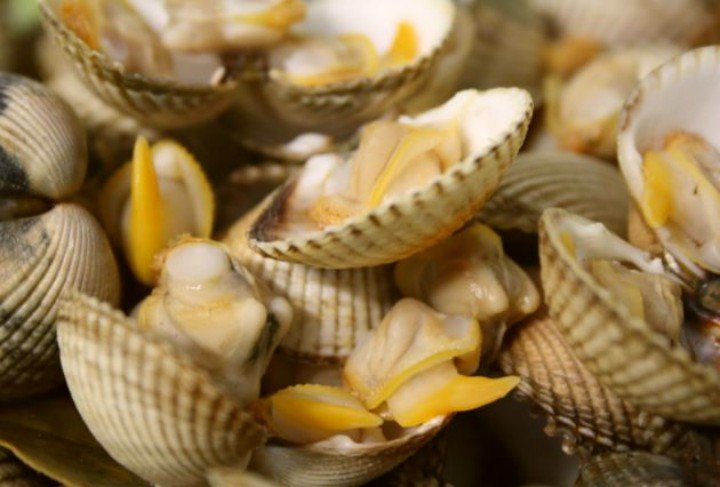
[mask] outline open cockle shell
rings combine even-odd
[[[584,155],[550,151],[538,151],[521,153],[504,176],[498,189],[490,200],[481,209],[478,218],[493,227],[503,230],[520,230],[527,233],[537,233],[540,216],[546,208],[559,207],[593,220],[601,222],[615,233],[622,236],[626,234],[628,222],[628,194],[621,174],[617,169],[603,161]]]
[[[563,446],[568,450],[578,448],[584,454],[604,450],[623,451],[634,448],[645,449],[658,453],[670,453],[678,456],[691,455],[692,439],[688,431],[680,425],[675,425],[658,416],[653,416],[620,399],[609,389],[601,384],[582,364],[574,355],[554,323],[544,310],[517,326],[499,359],[499,364],[505,373],[519,375],[522,379],[518,387],[519,396],[528,398],[539,406],[548,418],[548,432],[555,433],[557,429],[571,435],[572,441]]]
[[[323,62],[327,53],[309,53],[295,56],[284,54],[287,46],[280,46],[275,54],[269,53],[270,65],[265,79],[240,82],[236,104],[227,119],[237,128],[240,138],[248,140],[256,147],[275,146],[306,132],[320,132],[342,137],[350,135],[361,123],[377,118],[402,102],[409,100],[430,77],[451,34],[456,9],[451,0],[396,0],[390,3],[383,0],[356,1],[352,0],[319,0],[308,3],[306,19],[292,28],[291,38],[364,38],[362,42],[374,54],[369,57],[378,61],[368,63],[381,68],[335,79],[324,75],[295,77],[315,80],[311,83],[298,83],[289,73],[304,74],[306,62]],[[384,69],[382,61],[391,50],[400,25],[411,26],[413,34],[408,36],[406,57],[398,62],[392,62]]]
[[[619,125],[618,154],[620,165],[630,192],[646,222],[651,226],[664,250],[670,253],[688,271],[698,276],[704,275],[705,271],[720,272],[720,265],[718,239],[712,214],[718,207],[713,173],[720,163],[720,157],[711,153],[708,157],[692,153],[692,143],[700,144],[699,150],[709,152],[720,150],[720,138],[716,129],[720,119],[720,48],[713,46],[688,52],[659,68],[643,80],[626,102]],[[680,147],[680,155],[666,156],[673,141],[686,147]],[[686,234],[686,229],[700,226],[707,234]],[[704,160],[705,167],[699,166],[696,160]],[[667,161],[664,166],[657,159]]]
[[[623,399],[652,413],[678,420],[709,424],[720,424],[720,375],[711,367],[694,362],[689,353],[669,337],[654,329],[642,318],[632,315],[630,309],[618,300],[577,260],[578,256],[614,259],[621,255],[643,270],[661,274],[664,270],[660,261],[609,234],[600,224],[596,224],[560,209],[550,209],[543,214],[540,226],[540,250],[542,282],[550,314],[576,356],[598,380]]]
[[[489,198],[496,189],[501,177],[517,153],[524,139],[532,112],[532,100],[525,90],[500,88],[483,92],[469,90],[460,93],[444,105],[413,118],[402,118],[399,123],[416,128],[441,125],[453,122],[458,124],[463,147],[461,160],[421,187],[398,196],[364,213],[323,229],[291,233],[286,229],[288,214],[292,214],[293,199],[298,179],[294,179],[277,191],[271,204],[259,218],[250,232],[250,246],[268,257],[322,267],[345,268],[378,265],[399,260],[431,246],[461,227]]]
[[[228,232],[224,240],[236,258],[277,294],[287,297],[295,311],[294,323],[280,345],[279,351],[295,358],[316,363],[342,363],[368,331],[374,329],[380,322],[393,303],[395,296],[392,280],[392,268],[387,266],[346,269],[322,269],[294,263],[284,262],[262,256],[249,248],[247,232],[263,208],[262,204],[235,224]]]
[[[257,450],[250,467],[276,479],[284,485],[301,487],[310,485],[348,487],[361,485],[391,470],[412,455],[439,433],[450,420],[448,416],[436,418],[418,427],[402,431],[399,437],[382,443],[358,444],[340,436],[310,445],[297,447],[269,444]]]
[[[95,437],[117,461],[144,478],[162,485],[189,485],[200,483],[210,467],[226,465],[241,465],[246,462],[250,451],[263,441],[264,431],[251,416],[213,382],[209,374],[168,345],[151,338],[139,331],[121,312],[84,295],[73,293],[63,303],[58,333],[64,372],[75,404]]]
[[[638,2],[628,2],[624,0],[528,0],[531,6],[548,18],[551,28],[561,36],[599,41],[603,44],[614,46],[645,44],[660,41],[668,41],[683,44],[690,44],[703,36],[713,25],[713,15],[705,0],[677,0],[670,2],[663,0],[649,0]]]
[[[64,0],[41,0],[40,5],[46,30],[75,67],[82,80],[106,103],[147,125],[165,128],[175,128],[193,125],[213,118],[228,108],[232,101],[236,87],[233,83],[211,84],[187,84],[167,78],[153,77],[135,73],[129,73],[121,64],[112,61],[105,53],[94,50],[73,31],[64,24],[59,14],[59,10]]]

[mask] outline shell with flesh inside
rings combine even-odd
[[[434,309],[443,313],[473,317],[480,323],[482,331],[483,357],[486,362],[492,361],[500,348],[504,334],[510,326],[536,310],[540,303],[540,296],[532,281],[518,265],[505,255],[500,237],[488,227],[480,223],[476,223],[434,247],[397,264],[395,268],[395,279],[403,295],[424,301]]]
[[[429,247],[461,227],[492,194],[523,140],[531,114],[532,102],[527,92],[517,89],[497,89],[484,92],[469,90],[458,93],[444,105],[415,117],[403,117],[396,121],[376,121],[364,127],[358,148],[350,154],[326,154],[310,158],[300,174],[276,192],[272,202],[250,231],[250,246],[267,256],[322,267],[340,268],[370,266],[396,261]]]

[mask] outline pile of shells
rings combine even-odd
[[[0,73],[0,404],[0,481],[31,485],[49,482],[119,485],[288,485],[292,486],[471,485],[447,467],[454,420],[513,393],[543,418],[547,435],[562,437],[558,448],[580,460],[576,485],[720,485],[720,223],[720,95],[720,6],[706,0],[601,1],[597,0],[252,0],[38,0],[37,65],[44,84],[16,74]],[[65,444],[78,446],[80,454],[50,456]],[[72,398],[60,407],[64,386]]]

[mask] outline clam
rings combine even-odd
[[[152,284],[154,278],[153,263],[155,255],[175,238],[183,234],[188,234],[202,238],[209,238],[212,232],[215,204],[211,185],[199,164],[190,153],[177,143],[170,140],[159,141],[151,147],[144,138],[139,137],[135,145],[132,161],[120,168],[106,183],[101,192],[100,201],[100,211],[103,222],[113,240],[120,245],[135,276],[146,285]]]
[[[536,310],[540,303],[540,296],[534,284],[521,268],[504,253],[501,238],[488,227],[478,222],[428,250],[400,262],[395,266],[395,279],[400,290],[406,296],[424,301],[434,309],[443,313],[468,316],[478,320],[482,331],[482,355],[487,362],[494,360],[506,331],[509,327]]]
[[[652,413],[677,420],[708,424],[720,424],[720,373],[712,367],[696,362],[686,349],[681,346],[683,313],[680,285],[674,275],[666,270],[661,260],[625,242],[601,225],[559,209],[549,209],[543,214],[540,226],[542,281],[550,314],[575,354],[597,379],[623,399]]]
[[[143,16],[129,3],[122,0],[104,0],[97,2],[86,0],[41,0],[41,6],[45,29],[71,62],[84,82],[107,104],[147,125],[165,128],[175,128],[193,125],[213,118],[230,106],[236,88],[235,83],[222,81],[224,71],[218,56],[207,55],[178,57],[168,50]]]
[[[289,324],[292,312],[286,300],[269,295],[249,273],[230,258],[223,246],[208,241],[188,240],[165,252],[159,287],[139,306],[137,323],[109,306],[75,292],[64,301],[58,333],[63,367],[71,393],[80,413],[95,437],[117,461],[147,480],[161,484],[188,485],[200,482],[210,468],[220,466],[246,466],[251,450],[263,441],[264,429],[257,423],[248,409],[259,396],[259,380],[270,357]]]
[[[620,165],[631,195],[643,218],[665,251],[669,253],[685,271],[697,277],[720,272],[720,245],[716,233],[716,213],[720,208],[720,195],[716,172],[720,159],[720,142],[714,130],[717,121],[716,108],[720,102],[720,91],[715,80],[720,80],[720,50],[716,46],[691,51],[660,68],[644,79],[627,101],[621,118],[618,142],[618,154]]]
[[[477,323],[471,318],[441,315],[416,300],[406,299],[396,304],[383,321],[352,353],[344,368],[345,388],[316,384],[295,385],[277,392],[264,400],[263,414],[272,434],[291,444],[269,444],[259,451],[254,460],[255,467],[287,485],[359,485],[379,476],[393,468],[437,434],[455,412],[473,409],[503,397],[517,384],[515,377],[495,379],[462,375],[474,372],[479,362],[481,340]]]
[[[445,47],[453,31],[456,8],[451,0],[397,0],[390,3],[380,0],[357,2],[353,0],[318,0],[308,3],[305,20],[294,26],[285,40],[269,49],[266,55],[267,68],[261,79],[241,81],[236,106],[227,116],[242,138],[257,147],[277,146],[305,132],[319,132],[339,137],[349,136],[362,123],[376,118],[401,103],[408,102],[432,76],[433,70],[445,52]]]
[[[500,356],[499,363],[505,373],[521,376],[518,394],[536,404],[548,418],[547,432],[554,435],[561,432],[564,438],[563,447],[567,453],[579,452],[585,454],[606,450],[625,451],[635,449],[670,455],[681,459],[690,460],[691,455],[699,455],[701,448],[692,433],[684,427],[648,413],[619,398],[607,387],[601,384],[575,356],[554,322],[544,309],[517,326]]]
[[[495,228],[502,230],[519,230],[526,233],[537,233],[540,216],[546,208],[559,207],[594,221],[599,221],[616,234],[623,236],[627,233],[628,221],[628,193],[621,174],[617,169],[603,161],[589,156],[553,151],[533,151],[520,154],[504,176],[497,191],[483,207],[478,215],[480,220]]]
[[[263,208],[262,204],[235,224],[228,232],[224,240],[235,257],[275,293],[288,299],[296,312],[292,326],[280,345],[280,352],[296,358],[315,363],[342,363],[367,333],[376,327],[394,302],[395,293],[392,284],[392,270],[391,266],[368,267],[353,269],[323,269],[264,257],[249,248],[247,232]]]
[[[119,301],[120,285],[117,267],[108,242],[99,225],[87,211],[75,204],[55,201],[68,199],[78,190],[84,179],[87,161],[85,142],[77,120],[69,107],[43,86],[19,76],[0,74],[0,211],[0,337],[0,401],[44,392],[62,384],[55,333],[58,298],[65,289],[76,289],[113,302]]]
[[[7,450],[0,448],[0,483],[9,487],[40,487],[50,485],[50,481],[28,467],[15,457],[12,453]]]
[[[616,157],[617,122],[624,102],[639,81],[653,69],[683,52],[679,47],[667,44],[656,45],[609,51],[599,56],[576,72],[569,80],[556,86],[549,84],[546,93],[548,115],[548,128],[558,140],[561,147],[569,151],[590,153],[597,156],[612,159]]]
[[[626,46],[665,41],[688,45],[703,37],[714,25],[713,12],[705,0],[681,0],[670,2],[662,0],[652,0],[640,2],[626,2],[622,0],[528,0],[531,6],[548,19],[551,28],[561,37],[584,41],[592,41],[611,46]]]
[[[471,90],[458,93],[444,105],[415,117],[376,121],[364,127],[357,150],[349,154],[326,154],[309,158],[300,174],[276,192],[270,205],[254,224],[250,232],[250,247],[269,257],[321,267],[340,268],[371,266],[396,261],[427,248],[446,237],[463,225],[490,197],[523,141],[531,115],[532,101],[526,91],[510,88],[479,92]]]

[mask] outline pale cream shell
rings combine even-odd
[[[293,324],[280,345],[279,351],[297,359],[318,363],[343,363],[364,336],[379,325],[384,316],[391,307],[397,294],[393,287],[393,271],[391,266],[369,267],[353,269],[324,269],[267,258],[251,250],[248,244],[248,230],[263,208],[262,204],[232,227],[224,240],[233,255],[260,280],[268,285],[275,294],[286,297],[292,305],[295,313]]]
[[[108,241],[95,219],[84,209],[76,205],[64,203],[39,216],[0,222],[0,353],[0,401],[21,397],[46,391],[63,384],[55,331],[58,301],[64,291],[76,289],[116,304],[120,296],[120,279],[116,263]]]
[[[72,293],[64,300],[61,308],[58,333],[63,369],[75,404],[92,433],[114,459],[147,480],[163,485],[190,485],[200,483],[211,466],[243,464],[247,454],[264,440],[264,431],[252,417],[215,385],[208,374],[168,345],[149,338],[134,327],[133,322],[108,305],[78,293]]]
[[[589,219],[601,222],[616,234],[623,236],[627,234],[629,203],[628,192],[621,174],[616,167],[593,157],[564,152],[549,151],[523,152],[509,168],[492,198],[485,204],[478,215],[479,219],[496,228],[504,230],[520,230],[527,233],[536,233],[542,212],[547,208],[560,207]]]
[[[493,93],[517,95],[524,108],[512,125],[507,128],[487,150],[480,154],[472,154],[424,187],[341,224],[300,236],[275,239],[271,234],[294,187],[294,179],[274,193],[272,205],[258,218],[250,233],[250,247],[268,257],[320,267],[333,268],[345,268],[375,266],[400,260],[433,245],[451,234],[469,220],[491,196],[499,184],[501,178],[517,154],[524,140],[531,117],[533,104],[529,94],[523,90],[498,88],[484,93],[491,97]]]
[[[548,209],[543,216],[540,225],[540,252],[542,284],[550,314],[570,347],[583,364],[598,380],[623,399],[654,414],[682,421],[716,425],[720,424],[720,373],[710,367],[694,362],[688,352],[678,344],[671,346],[667,338],[652,329],[640,319],[632,317],[626,308],[618,304],[609,291],[599,286],[591,275],[580,265],[561,241],[560,221],[572,215],[560,209]]]
[[[340,487],[359,486],[388,472],[415,453],[437,435],[449,421],[450,417],[432,419],[432,425],[426,424],[416,433],[380,444],[357,445],[346,449],[324,445],[312,445],[301,447],[278,445],[266,445],[255,452],[251,467],[274,478],[284,485],[300,487],[311,485],[315,487],[327,486]]]
[[[163,128],[177,128],[191,126],[214,118],[230,106],[237,88],[234,83],[198,85],[185,84],[168,79],[158,79],[136,74],[128,74],[119,63],[114,63],[103,53],[93,50],[59,19],[56,12],[60,0],[41,0],[40,5],[45,29],[71,62],[82,80],[107,104],[147,125]]]

